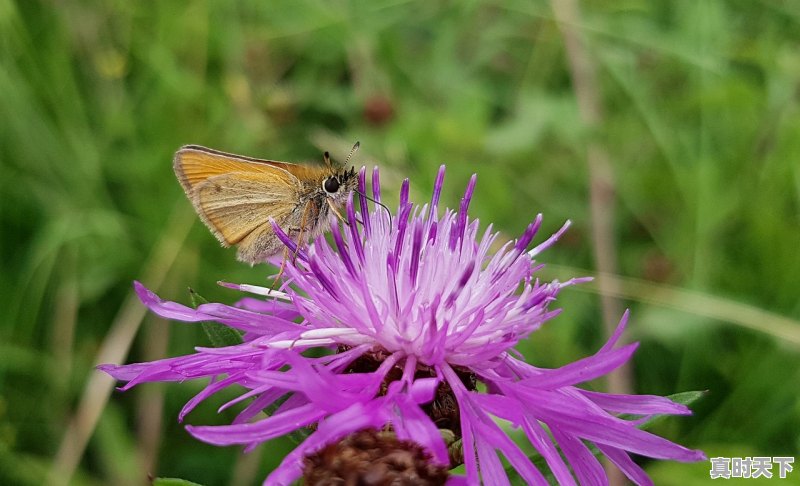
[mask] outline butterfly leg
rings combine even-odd
[[[286,263],[289,257],[289,250],[287,246],[283,251],[283,255],[279,271],[274,280],[270,288],[270,292],[271,291],[275,290],[284,272]]]
[[[313,202],[309,201],[305,206],[301,220],[300,227],[298,231],[298,234],[296,250],[292,256],[292,263],[296,262],[297,255],[304,240],[303,239],[304,233],[308,219],[310,211],[314,210],[313,209]]]
[[[297,232],[296,249],[292,255],[291,258],[292,265],[296,261],[297,255],[304,240],[303,239],[307,222],[309,218],[309,214],[313,209],[313,204],[310,200],[304,209],[299,228],[290,228],[290,233]],[[285,270],[286,264],[289,259],[289,248],[285,248],[279,272],[275,278],[272,287],[273,290],[281,278]]]
[[[330,208],[338,218],[341,221],[346,225],[349,226],[349,222],[345,219],[336,207],[332,203],[330,198],[326,198],[326,202],[329,206]]]

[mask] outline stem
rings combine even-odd
[[[605,276],[617,273],[616,244],[613,231],[615,193],[612,168],[609,155],[604,145],[597,140],[596,133],[602,123],[604,114],[601,105],[595,66],[586,49],[586,44],[581,31],[576,27],[580,21],[580,10],[577,0],[551,0],[551,4],[564,40],[571,76],[581,118],[591,135],[587,147],[587,164],[589,177],[591,232],[598,274],[597,283],[600,290],[604,329],[607,337],[611,335],[622,312],[620,303],[614,296],[619,294],[616,281]],[[630,367],[626,365],[608,375],[607,388],[612,393],[630,393],[631,388]],[[625,478],[617,468],[607,462],[606,469],[611,485],[625,485]]]
[[[113,389],[115,381],[105,374],[92,370],[83,392],[78,408],[69,422],[54,460],[47,483],[54,486],[68,485],[82,457],[89,439],[92,435]],[[160,240],[145,263],[142,279],[153,289],[158,289],[178,256],[194,220],[194,215],[189,212],[182,201],[172,213]],[[105,339],[95,359],[95,364],[123,362],[126,358],[132,342],[146,313],[146,309],[132,292],[120,308]]]

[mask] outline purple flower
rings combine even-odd
[[[643,419],[656,414],[691,414],[688,408],[662,397],[609,394],[585,390],[574,386],[605,375],[627,361],[638,345],[616,346],[627,321],[626,312],[613,336],[596,354],[557,369],[542,369],[526,363],[513,347],[560,311],[548,308],[561,289],[585,279],[543,283],[534,277],[536,256],[559,238],[569,224],[538,246],[528,249],[543,220],[539,214],[520,238],[492,254],[489,250],[497,237],[490,226],[480,233],[478,221],[468,219],[467,210],[476,182],[471,178],[458,210],[437,216],[445,168],[440,168],[431,203],[420,207],[408,202],[409,181],[403,183],[398,211],[392,218],[382,207],[370,213],[363,197],[358,208],[349,200],[344,228],[333,222],[333,245],[321,237],[306,248],[299,248],[274,224],[278,236],[298,255],[294,265],[287,265],[285,292],[270,292],[260,287],[241,285],[235,288],[270,297],[266,299],[244,298],[234,306],[212,303],[193,308],[162,300],[138,283],[134,285],[142,301],[159,316],[189,322],[214,320],[243,332],[244,343],[220,348],[197,348],[195,354],[147,363],[99,367],[115,378],[128,382],[122,390],[144,382],[211,378],[207,387],[183,407],[179,419],[217,391],[234,386],[245,391],[222,408],[249,401],[230,426],[187,426],[187,430],[198,439],[217,445],[244,444],[247,449],[307,426],[314,430],[266,480],[265,484],[288,484],[302,475],[305,457],[358,431],[390,427],[398,439],[418,443],[436,464],[452,464],[442,428],[461,441],[466,477],[451,477],[451,482],[506,484],[508,480],[498,451],[529,484],[548,484],[544,475],[494,420],[500,418],[521,429],[561,484],[607,484],[604,470],[587,443],[591,443],[638,485],[651,482],[629,454],[682,461],[702,461],[704,455],[637,428]],[[319,358],[300,354],[313,347],[331,351]],[[378,171],[373,172],[373,197],[380,202]],[[359,175],[359,190],[366,191],[365,170]],[[258,415],[271,404],[278,408],[269,416]],[[622,419],[619,414],[635,415],[637,420]]]

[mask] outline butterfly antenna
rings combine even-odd
[[[343,165],[346,166],[352,157],[358,150],[360,146],[360,142],[358,141],[357,141],[352,148]]]
[[[330,157],[330,155],[328,151],[325,151],[323,155],[323,159],[325,164],[328,168],[331,168],[332,167],[332,163]]]
[[[356,193],[368,200],[371,201],[377,205],[381,206],[387,213],[389,217],[390,229],[392,226],[392,217],[391,212],[387,206],[380,202],[368,196],[360,191],[356,190],[354,191]]]

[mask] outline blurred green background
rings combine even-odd
[[[217,448],[192,440],[176,421],[177,411],[202,385],[147,385],[105,401],[94,366],[98,360],[139,361],[186,353],[208,341],[196,326],[167,324],[147,314],[131,296],[131,281],[138,278],[166,298],[187,302],[189,285],[210,300],[234,301],[239,295],[214,284],[219,280],[264,284],[272,269],[242,265],[199,224],[172,173],[171,156],[180,145],[194,143],[253,156],[291,161],[320,160],[323,149],[342,159],[356,139],[362,143],[355,165],[381,166],[385,199],[395,203],[401,179],[409,176],[416,201],[428,199],[437,166],[448,164],[444,202],[453,208],[472,172],[479,178],[471,213],[512,239],[541,211],[546,235],[571,218],[575,225],[556,247],[542,255],[544,279],[595,274],[597,266],[593,240],[587,147],[593,145],[608,153],[613,182],[599,213],[613,215],[611,233],[618,265],[609,281],[622,305],[633,310],[628,339],[642,341],[631,370],[635,392],[658,394],[709,389],[693,417],[666,419],[655,432],[715,456],[799,456],[800,442],[800,230],[800,3],[793,1],[586,1],[570,25],[586,39],[585,52],[598,73],[591,87],[604,111],[594,129],[583,124],[564,39],[548,1],[445,2],[304,0],[300,2],[0,0],[0,266],[0,484],[42,484],[58,461],[77,464],[72,484],[142,484],[148,475],[181,477],[211,485],[259,483],[292,445],[288,440],[274,442],[243,458],[238,448]],[[594,352],[603,342],[600,286],[595,283],[562,293],[563,314],[521,346],[535,365],[556,367]],[[643,463],[659,485],[708,482],[708,464]],[[207,403],[187,417],[190,423],[226,423],[233,416]],[[96,427],[76,415],[89,377],[96,377],[85,403],[101,412]],[[68,436],[77,429],[91,434],[85,450]]]

